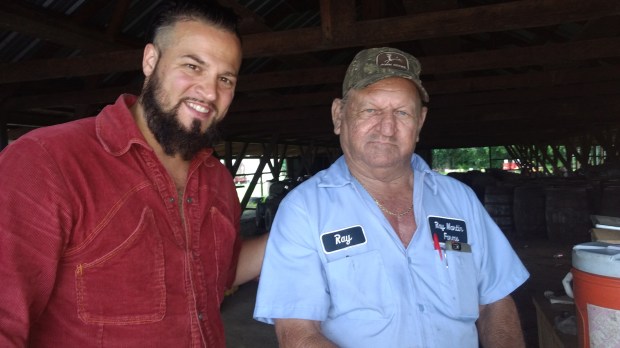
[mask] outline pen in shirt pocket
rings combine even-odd
[[[439,257],[442,262],[445,261],[446,268],[448,268],[448,264],[447,255],[445,249],[441,248],[441,246],[439,242],[438,235],[435,233],[433,233],[433,241],[434,249],[438,251]]]

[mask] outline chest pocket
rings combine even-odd
[[[473,257],[472,253],[464,252],[460,252],[448,250],[446,253],[446,260],[438,265],[441,283],[440,291],[439,295],[447,302],[445,307],[438,309],[455,318],[477,318],[479,309],[478,304],[479,300],[478,285],[478,279]],[[436,251],[434,256],[437,257]]]
[[[325,268],[332,302],[330,311],[330,315],[334,317],[344,316],[355,319],[384,319],[392,316],[394,311],[394,295],[379,252],[373,250],[365,253],[343,257],[328,263]]]
[[[165,283],[163,242],[154,221],[152,210],[145,209],[137,226],[125,241],[103,256],[94,260],[80,263],[77,267],[75,272],[78,315],[85,323],[121,325],[149,323],[163,320],[166,310],[166,290]]]

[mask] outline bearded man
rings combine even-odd
[[[215,5],[183,4],[163,12],[154,23],[153,40],[145,46],[142,67],[146,78],[141,96],[123,95],[94,117],[33,131],[14,142],[0,154],[0,207],[0,280],[0,347],[225,347],[220,305],[228,288],[256,277],[259,273],[266,238],[242,242],[239,237],[241,209],[231,175],[213,154],[214,126],[225,117],[233,98],[242,56],[235,15]]]

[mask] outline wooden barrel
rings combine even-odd
[[[490,186],[497,186],[497,180],[492,176],[488,173],[483,172],[479,171],[470,171],[466,173],[466,182],[472,189],[482,204],[485,200],[486,188]]]
[[[591,194],[588,187],[584,186],[560,186],[545,188],[545,213],[548,238],[553,241],[570,244],[576,244],[589,241],[589,230],[592,226],[590,217],[591,213]]]
[[[513,224],[516,237],[525,239],[534,238],[536,239],[547,238],[545,214],[545,196],[543,186],[535,184],[527,184],[521,186],[515,187],[513,194]]]
[[[508,236],[513,234],[513,187],[505,186],[488,186],[485,188],[484,201],[484,206],[489,214],[504,233],[504,234]]]

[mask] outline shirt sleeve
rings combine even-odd
[[[62,195],[66,190],[66,183],[52,157],[37,141],[24,137],[7,147],[0,155],[0,186],[3,192],[0,196],[0,276],[2,282],[0,289],[0,347],[26,346],[30,326],[42,313],[54,287],[57,266],[64,244],[64,234],[70,233],[71,218],[66,200]]]
[[[479,231],[481,232],[480,241],[480,265],[479,300],[480,304],[488,304],[499,300],[509,295],[521,285],[529,278],[529,273],[504,235],[497,225],[479,202],[476,202],[479,213],[480,225]]]
[[[291,318],[321,321],[326,319],[330,303],[325,276],[317,248],[315,224],[311,222],[303,205],[299,195],[295,195],[293,190],[282,202],[277,212],[267,245],[265,257],[262,268],[254,315],[254,319],[272,324],[274,318]]]
[[[234,213],[237,218],[233,218],[234,224],[235,237],[233,242],[232,259],[231,266],[228,272],[228,275],[226,281],[226,289],[232,288],[236,275],[239,259],[239,257],[242,246],[243,241],[240,236],[240,223],[241,211],[240,204],[236,197],[236,190],[234,191],[235,199],[231,200],[230,205],[234,207]]]

